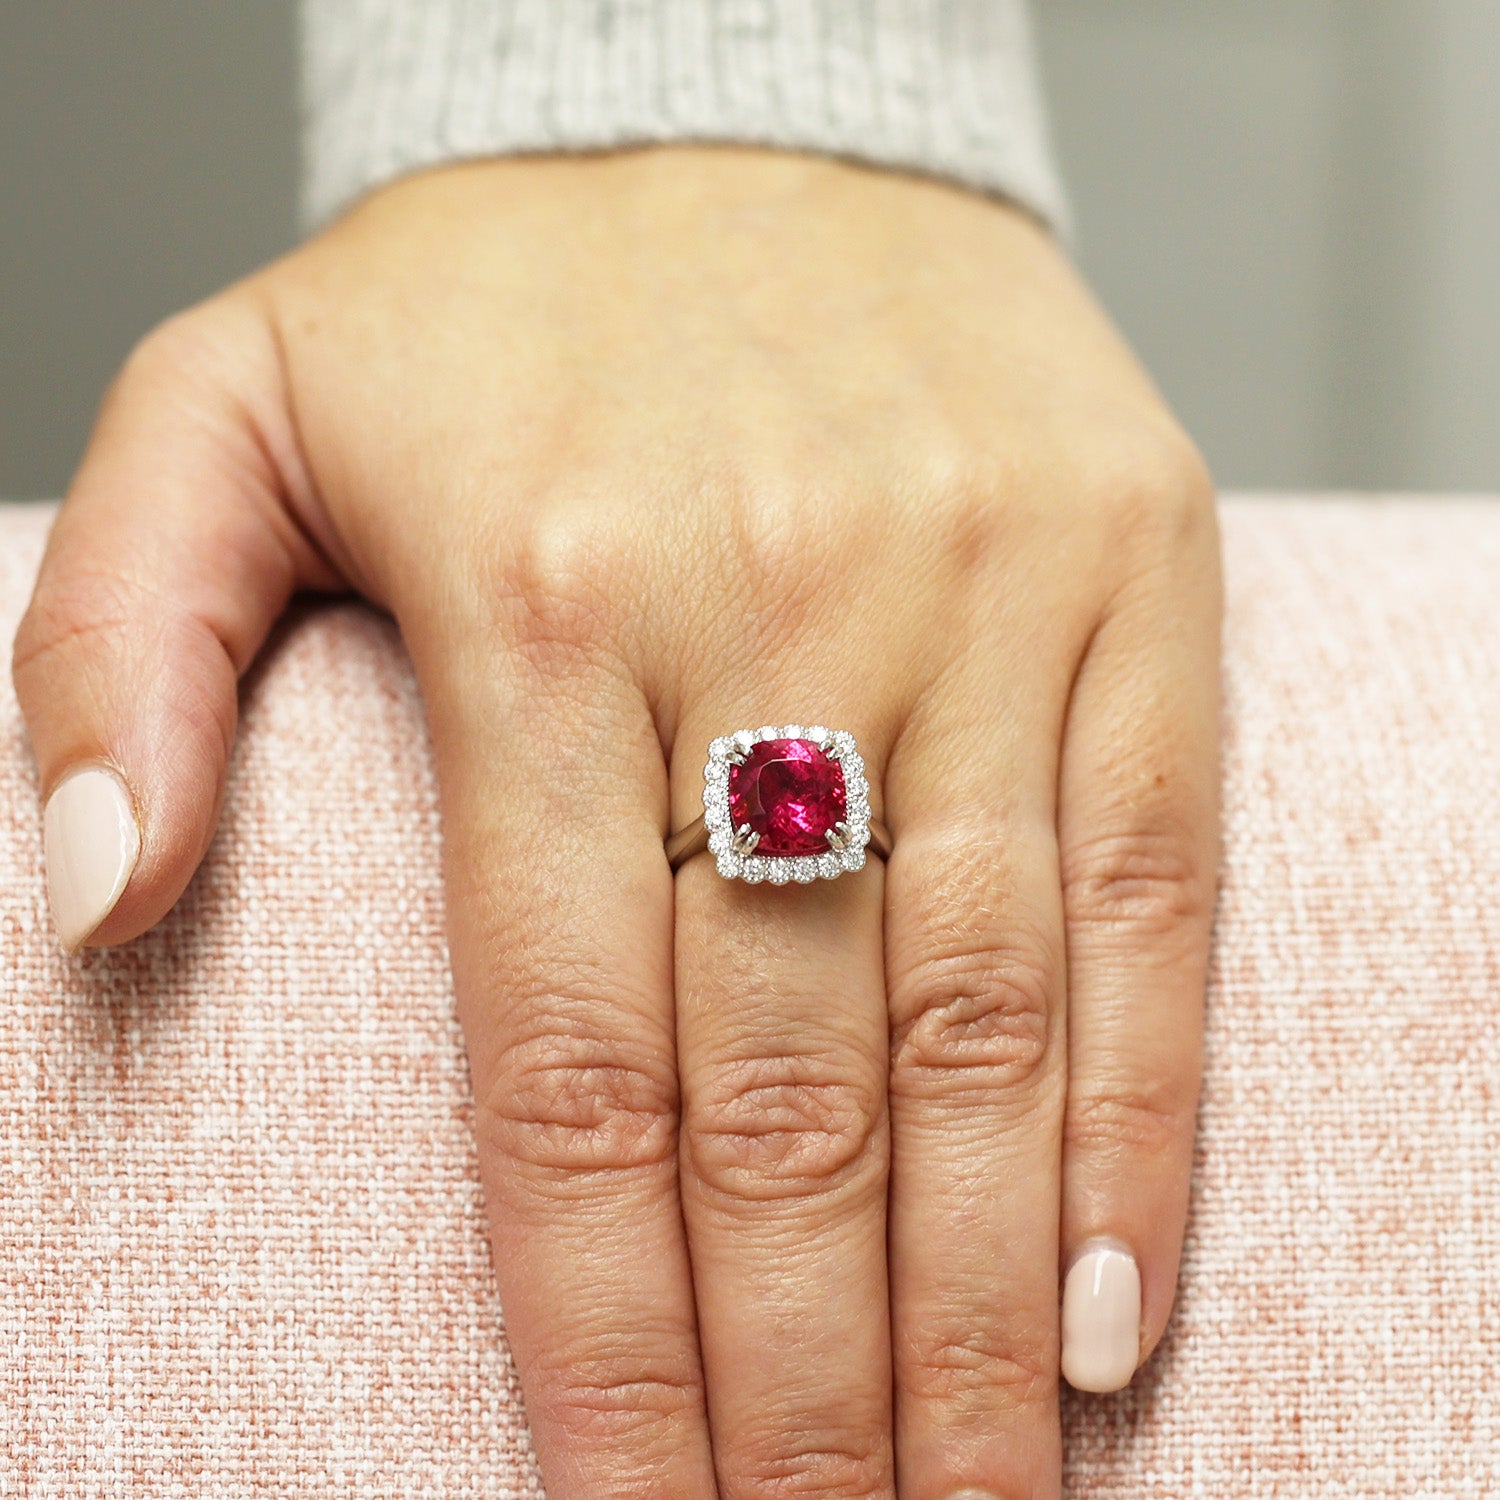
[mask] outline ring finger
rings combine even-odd
[[[872,856],[862,869],[803,885],[752,884],[720,876],[712,855],[698,855],[678,870],[676,904],[677,1047],[682,1094],[681,1191],[690,1248],[716,1470],[723,1500],[774,1492],[894,1497],[886,1247],[887,1127],[887,1021],[882,964],[883,862]],[[701,809],[705,750],[712,738],[753,724],[730,709],[689,714],[673,758],[674,807],[681,823]],[[830,724],[862,727],[853,713]]]

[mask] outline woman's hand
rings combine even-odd
[[[45,786],[53,903],[65,941],[118,944],[154,924],[176,900],[213,837],[236,716],[236,682],[295,588],[352,588],[394,613],[414,661],[431,723],[441,789],[451,952],[471,1066],[501,1302],[551,1500],[657,1495],[946,1497],[966,1485],[1009,1496],[1059,1493],[1058,1362],[1077,1385],[1117,1387],[1158,1341],[1171,1306],[1189,1183],[1216,842],[1217,539],[1209,485],[1194,451],[1046,235],[1014,209],[932,182],[769,151],[671,147],[590,159],[515,160],[443,169],[388,187],[308,245],[147,337],[110,392],[20,629],[13,668]],[[835,880],[775,887],[722,879],[705,855],[670,874],[662,837],[697,816],[709,740],[767,722],[821,723],[855,732],[895,853]]]

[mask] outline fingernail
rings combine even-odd
[[[62,945],[71,953],[93,932],[113,908],[125,888],[140,852],[140,835],[128,790],[116,773],[104,767],[90,766],[69,774],[53,791],[44,810],[44,849],[51,911]]]
[[[1139,1269],[1133,1256],[1121,1248],[1104,1244],[1083,1253],[1067,1273],[1062,1308],[1062,1374],[1076,1390],[1108,1393],[1128,1384],[1134,1373],[1138,1358],[1141,1293]]]

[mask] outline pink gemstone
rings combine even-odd
[[[734,830],[746,824],[761,837],[753,852],[757,855],[788,856],[821,853],[831,848],[825,834],[846,816],[846,789],[842,766],[809,739],[776,739],[754,743],[744,763],[730,766],[728,785],[730,811]]]

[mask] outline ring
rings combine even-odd
[[[672,871],[705,849],[715,855],[720,875],[752,882],[803,883],[859,870],[865,864],[867,846],[883,858],[890,856],[891,839],[884,825],[872,817],[864,765],[852,734],[819,726],[786,725],[738,731],[712,740],[704,770],[703,815],[666,839],[666,851]]]

